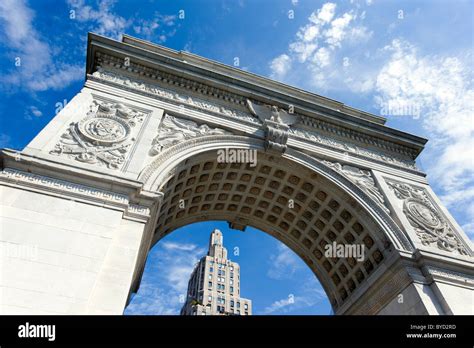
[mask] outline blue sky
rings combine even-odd
[[[83,85],[87,31],[118,39],[124,33],[162,44],[177,50],[185,50],[231,65],[238,60],[240,68],[318,93],[372,113],[386,115],[389,126],[429,138],[428,146],[418,160],[418,165],[429,174],[430,184],[470,238],[474,238],[474,196],[473,45],[473,16],[472,1],[451,0],[361,1],[244,1],[115,1],[1,0],[0,5],[0,72],[0,147],[22,149],[54,116],[58,108],[74,96]],[[317,297],[319,287],[300,260],[265,234],[251,230],[244,233],[229,230],[219,223],[230,246],[239,244],[245,252],[235,259],[250,276],[242,282],[242,294],[254,300],[255,313],[329,313],[327,299]],[[138,294],[129,311],[148,311],[164,303],[175,311],[179,307],[173,296],[182,291],[182,280],[173,281],[157,271],[157,265],[176,267],[182,275],[206,245],[208,234],[215,224],[209,223],[202,226],[191,226],[169,236],[153,249],[141,293],[150,292],[149,297]],[[289,268],[282,279],[275,279],[267,259],[282,260],[282,269]],[[265,247],[265,258],[253,250],[256,243]],[[298,300],[291,304],[286,303],[291,293]],[[261,260],[260,267],[252,267],[254,258]],[[171,265],[182,258],[183,264]]]

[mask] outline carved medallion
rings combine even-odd
[[[397,198],[403,201],[403,212],[419,238],[422,244],[428,246],[434,246],[441,250],[458,253],[462,255],[469,255],[469,251],[462,242],[455,232],[453,228],[430,200],[425,190],[403,183],[392,181],[387,181],[388,186],[394,193]]]
[[[124,121],[118,117],[105,115],[104,116],[87,118],[78,123],[78,130],[85,138],[97,144],[108,145],[124,141],[130,135],[130,126]]]
[[[432,208],[427,205],[422,201],[417,199],[409,198],[404,201],[404,209],[407,213],[416,223],[425,227],[429,229],[437,229],[442,228],[442,222],[436,211]]]
[[[134,140],[133,136],[135,126],[139,123],[143,122],[144,114],[119,103],[101,102],[95,101],[90,105],[90,110],[84,118],[78,122],[74,122],[70,124],[68,130],[63,134],[53,150],[50,151],[51,154],[67,157],[81,162],[103,166],[112,169],[117,169],[125,162],[126,156]]]

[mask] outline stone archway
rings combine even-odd
[[[10,250],[23,246],[37,251],[25,258],[12,253],[0,255],[3,267],[0,276],[0,312],[38,314],[121,314],[131,296],[139,287],[144,265],[151,246],[173,229],[191,222],[209,219],[228,220],[235,229],[251,225],[271,234],[294,250],[311,268],[325,289],[336,314],[470,314],[474,281],[473,253],[470,241],[431,190],[424,173],[416,167],[415,161],[427,140],[385,126],[385,118],[348,107],[341,103],[182,52],[177,52],[126,36],[119,43],[90,33],[87,62],[87,78],[84,88],[35,138],[23,151],[1,150],[0,207],[0,247]],[[257,150],[259,158],[255,167],[237,163],[217,163],[216,150],[225,148]],[[349,257],[325,257],[323,248],[331,242],[363,245],[367,250],[366,258],[357,263]]]
[[[386,258],[393,258],[395,248],[388,248],[392,244],[382,229],[357,202],[327,179],[299,165],[288,166],[288,162],[274,163],[275,159],[261,153],[256,167],[238,163],[217,163],[215,149],[183,161],[173,169],[174,174],[170,175],[160,188],[163,193],[163,200],[159,213],[155,236],[152,243],[156,242],[175,229],[196,221],[213,220],[228,220],[234,228],[242,229],[246,226],[252,226],[268,233],[288,246],[300,256],[316,275],[326,291],[335,310],[361,285],[365,283],[370,276]],[[342,259],[332,259],[325,257],[325,245],[334,242],[341,244],[363,244],[368,252],[364,262],[358,262],[354,258]],[[293,207],[289,208],[291,200],[295,201]],[[186,208],[179,208],[181,203]]]

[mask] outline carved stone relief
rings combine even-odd
[[[139,126],[145,118],[145,114],[121,104],[94,100],[91,105],[90,109],[86,116],[78,122],[71,123],[54,148],[49,153],[60,156],[64,156],[81,162],[103,166],[112,169],[119,169],[125,161],[127,153],[135,140],[134,135],[138,132]]]
[[[253,123],[259,124],[259,120],[247,113],[237,110],[209,101],[185,94],[179,93],[173,90],[146,83],[110,72],[104,70],[99,67],[97,71],[92,74],[92,76],[108,81],[145,92],[165,99],[172,100],[181,105],[195,109],[219,114],[247,121]]]
[[[347,141],[343,141],[318,133],[298,128],[291,128],[289,131],[290,134],[307,139],[326,146],[340,150],[376,160],[402,167],[414,170],[418,170],[413,161],[409,161],[395,156],[389,156],[375,150],[360,147]]]
[[[384,199],[384,197],[376,185],[370,171],[365,170],[355,167],[348,165],[344,165],[324,160],[322,162],[342,175],[348,179],[352,182],[362,190],[370,197],[386,212],[390,215],[390,210],[388,209]]]
[[[263,123],[265,131],[265,147],[267,151],[281,154],[285,152],[287,148],[287,143],[290,126],[296,123],[299,119],[294,115],[289,113],[282,109],[275,106],[257,104],[248,99],[247,100],[247,105],[251,113],[259,118]]]
[[[388,186],[394,193],[397,198],[403,201],[403,212],[414,229],[422,244],[428,246],[433,246],[441,250],[457,253],[463,255],[470,255],[467,249],[456,234],[453,229],[440,212],[438,208],[431,202],[426,191],[407,184],[394,181],[387,181]]]
[[[217,128],[211,128],[205,124],[199,125],[195,122],[188,120],[182,119],[168,115],[166,115],[163,119],[161,126],[160,126],[158,134],[153,141],[152,146],[149,152],[150,156],[154,156],[161,152],[163,148],[169,147],[180,142],[200,136],[211,135],[215,135],[232,134],[224,130]]]

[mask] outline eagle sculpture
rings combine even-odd
[[[263,123],[267,120],[290,126],[296,123],[299,119],[294,115],[289,113],[285,110],[277,107],[265,104],[261,105],[253,102],[249,99],[247,99],[247,106],[252,114],[260,119]]]

